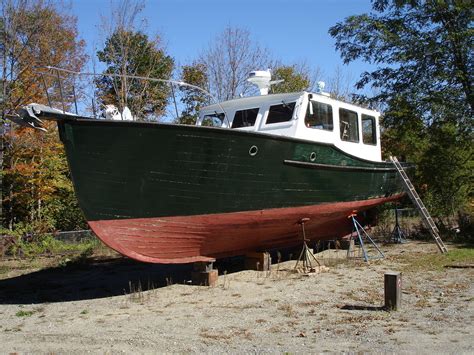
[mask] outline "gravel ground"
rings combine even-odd
[[[317,257],[330,267],[322,273],[307,275],[292,272],[293,261],[273,265],[271,272],[241,271],[221,273],[217,287],[211,288],[181,284],[173,284],[173,280],[185,279],[190,271],[185,267],[177,270],[139,264],[123,259],[101,261],[70,268],[34,268],[5,261],[0,264],[0,349],[4,353],[46,352],[51,353],[158,352],[257,353],[349,352],[474,353],[474,307],[473,268],[432,268],[428,265],[412,267],[421,257],[438,252],[433,244],[411,242],[403,245],[383,246],[386,259],[366,262],[333,258],[345,252],[326,251]],[[388,270],[403,271],[402,310],[395,312],[383,311],[383,274]]]

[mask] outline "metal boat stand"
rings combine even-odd
[[[294,269],[296,271],[301,261],[304,273],[311,272],[316,272],[315,265],[313,267],[313,262],[314,260],[319,268],[321,266],[320,262],[317,260],[313,253],[307,245],[307,241],[310,239],[306,239],[304,224],[311,219],[308,218],[303,218],[297,223],[301,225],[302,230],[303,246],[300,254]]]
[[[371,259],[379,259],[384,258],[384,254],[379,248],[356,218],[357,214],[355,210],[348,216],[352,221],[353,227],[353,231],[350,238],[348,251],[347,252],[347,258],[357,258],[357,256],[354,256],[354,232],[358,233],[357,234],[357,239],[359,247],[359,256],[361,251],[363,259],[367,262]],[[376,255],[370,256],[369,255],[366,244],[364,244],[364,238],[368,242],[373,245],[378,253]]]
[[[394,211],[395,213],[395,225],[393,230],[390,235],[389,241],[395,243],[406,243],[407,239],[404,232],[401,227],[399,223],[399,209],[395,207]]]

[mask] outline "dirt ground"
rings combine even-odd
[[[428,260],[438,252],[433,243],[410,242],[406,244],[383,246],[385,259],[365,262],[334,257],[345,257],[345,252],[325,251],[317,257],[330,267],[327,271],[309,276],[291,272],[294,261],[273,264],[271,272],[244,271],[238,260],[219,264],[220,274],[217,288],[212,288],[182,284],[189,276],[190,266],[175,267],[141,264],[119,257],[109,257],[70,266],[45,267],[56,262],[48,259],[24,262],[8,260],[0,261],[0,351],[6,353],[47,352],[51,353],[118,352],[155,352],[258,353],[349,352],[474,353],[474,299],[474,268],[439,267]],[[403,280],[402,309],[394,313],[382,310],[384,273],[390,270],[401,271]],[[472,266],[474,260],[468,260],[463,266]]]

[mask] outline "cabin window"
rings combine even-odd
[[[363,114],[362,117],[362,129],[363,143],[366,144],[376,145],[377,141],[376,140],[376,130],[375,117]]]
[[[308,107],[305,118],[305,123],[306,127],[310,128],[327,130],[332,131],[333,129],[333,117],[332,106],[330,105],[314,101],[309,101]],[[312,105],[312,107],[309,106]]]
[[[277,105],[271,106],[270,107],[268,115],[266,122],[266,124],[270,124],[289,121],[292,119],[295,106],[295,102],[291,102],[293,103],[285,103]]]
[[[359,142],[358,114],[356,112],[341,108],[339,110],[340,134],[341,140],[351,142]]]
[[[212,114],[209,114],[204,116],[201,126],[215,127],[221,127],[225,116],[224,113],[216,113]]]
[[[232,128],[249,127],[250,127],[254,126],[259,110],[259,108],[254,108],[252,109],[251,109],[236,111],[234,117],[232,124]]]

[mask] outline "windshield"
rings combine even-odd
[[[222,124],[225,117],[224,113],[219,113],[215,112],[217,113],[209,114],[205,115],[202,120],[201,124],[202,126],[215,127],[222,127]]]

